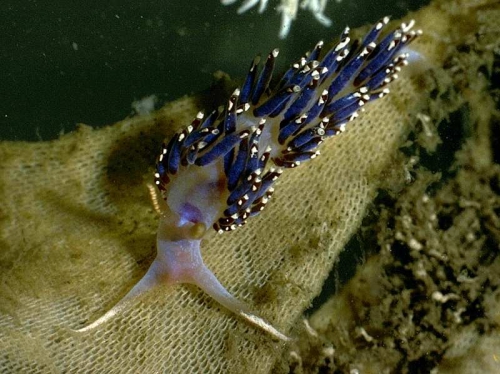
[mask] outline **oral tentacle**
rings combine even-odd
[[[249,306],[236,298],[223,286],[212,272],[204,264],[196,272],[192,274],[192,278],[189,282],[199,287],[212,298],[230,311],[243,318],[254,325],[264,330],[278,340],[289,341],[289,337],[279,331],[268,322],[257,314],[251,310]]]
[[[116,315],[125,309],[138,297],[147,292],[161,283],[164,276],[162,276],[164,271],[163,264],[155,259],[146,273],[133,287],[128,293],[124,296],[109,310],[103,315],[93,322],[81,328],[73,330],[80,333],[87,332],[93,330],[112,319]]]

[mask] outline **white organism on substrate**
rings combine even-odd
[[[276,9],[282,15],[281,30],[279,36],[281,39],[286,38],[290,30],[292,21],[296,19],[297,13],[299,8],[308,10],[311,12],[318,22],[327,27],[331,25],[331,21],[324,13],[326,6],[328,0],[280,0],[280,4]],[[268,0],[244,0],[241,6],[238,8],[237,13],[241,14],[259,4],[259,13],[263,13],[266,9]],[[229,5],[233,4],[238,0],[221,0],[222,5]]]

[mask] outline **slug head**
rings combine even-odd
[[[162,209],[158,231],[158,240],[178,241],[185,239],[199,240],[203,238],[208,229],[211,228],[223,209],[227,193],[225,188],[226,180],[224,173],[219,173],[220,166],[218,162],[207,167],[201,167],[193,166],[181,169],[180,173],[171,179],[168,190],[162,193],[167,204],[162,204]]]

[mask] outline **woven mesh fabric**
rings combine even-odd
[[[145,272],[154,257],[157,217],[150,200],[147,184],[151,183],[154,161],[162,140],[190,122],[198,109],[194,99],[186,98],[172,103],[150,116],[131,118],[97,131],[85,126],[54,141],[37,143],[7,142],[0,144],[0,373],[60,373],[64,372],[141,373],[247,372],[262,373],[270,371],[282,347],[262,332],[229,313],[195,287],[183,285],[171,288],[158,288],[133,301],[127,309],[96,330],[83,334],[71,331],[99,317],[118,301]],[[318,293],[337,255],[359,224],[391,157],[415,121],[415,113],[427,97],[418,79],[409,80],[404,74],[391,88],[391,94],[373,105],[341,135],[323,143],[321,156],[293,170],[286,170],[277,185],[272,201],[262,214],[234,232],[218,236],[215,231],[202,246],[206,264],[235,296],[245,301],[282,331],[287,332]],[[446,35],[448,19],[436,21],[436,4],[413,15],[425,33],[413,46],[431,65],[440,66],[441,43],[426,35]]]

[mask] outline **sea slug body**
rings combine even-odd
[[[413,20],[382,36],[383,29],[390,19],[385,17],[374,25],[362,40],[351,41],[348,27],[342,32],[339,43],[322,55],[323,42],[319,42],[312,51],[291,66],[270,90],[278,49],[271,51],[259,72],[259,58],[254,59],[243,85],[231,95],[224,109],[215,111],[207,116],[200,112],[191,124],[173,136],[163,147],[156,166],[155,183],[163,198],[157,236],[157,256],[144,276],[119,303],[99,319],[77,331],[88,331],[110,319],[125,306],[124,302],[159,284],[191,283],[197,285],[225,307],[279,339],[287,340],[288,338],[230,294],[204,264],[200,250],[201,241],[207,231],[213,229],[220,233],[234,230],[262,211],[273,194],[273,185],[285,169],[295,167],[319,155],[318,146],[326,139],[344,131],[346,124],[356,118],[365,105],[389,93],[388,85],[396,78],[402,66],[407,64],[408,53],[404,49],[422,32],[413,30]]]

